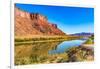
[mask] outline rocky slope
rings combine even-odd
[[[46,16],[44,16],[38,13],[32,13],[26,12],[16,7],[15,8],[15,36],[20,36],[35,35],[65,35],[64,31],[63,33],[58,27],[57,29],[57,25],[52,23],[48,22],[48,18],[47,20]]]

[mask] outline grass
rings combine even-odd
[[[38,36],[34,37],[36,36],[32,37],[16,37],[15,35],[15,44],[32,44],[34,42],[47,42],[56,41],[60,41],[71,40],[80,39],[82,37],[72,36],[40,36],[36,37]]]
[[[87,44],[94,44],[94,35],[93,35],[84,43]]]
[[[54,63],[60,63],[66,61],[67,61],[67,57],[66,53],[62,53],[64,54],[58,54],[45,56],[40,55],[40,56],[35,55],[28,57],[19,57],[15,58],[15,65],[20,65],[33,64],[39,64],[43,63],[41,64]]]
[[[93,41],[90,39],[89,39],[84,43],[87,44],[93,44]]]

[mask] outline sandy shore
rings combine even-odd
[[[83,44],[82,46],[93,50],[94,48],[94,44]]]

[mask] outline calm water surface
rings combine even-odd
[[[74,46],[80,46],[83,42],[84,44],[85,40],[70,40],[72,41],[67,41],[53,42],[39,42],[31,44],[24,44],[15,46],[15,53],[14,51],[15,55],[14,58],[15,56],[15,64],[18,65],[23,64],[38,63],[42,63],[43,61],[47,61],[51,59],[52,59],[52,58],[56,54],[62,53],[62,55],[65,51]],[[49,57],[51,56],[52,56],[52,57]]]
[[[47,53],[52,54],[64,53],[67,49],[68,49],[74,46],[80,46],[83,42],[84,44],[85,40],[73,40],[71,41],[65,41],[60,43],[55,50],[51,50]]]

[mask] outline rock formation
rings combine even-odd
[[[57,25],[49,22],[48,21],[47,17],[38,13],[32,13],[24,11],[16,7],[15,8],[15,36],[20,36],[35,35],[65,35],[64,31],[63,33],[58,27],[57,29]]]

